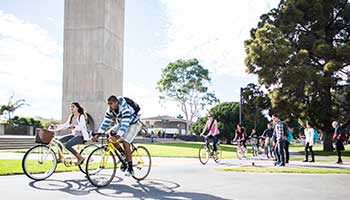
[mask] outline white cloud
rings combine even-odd
[[[10,95],[14,94],[17,99],[22,98],[26,99],[30,106],[18,110],[15,114],[33,116],[51,117],[60,118],[61,112],[62,62],[62,56],[63,48],[49,35],[47,30],[37,25],[26,22],[11,14],[6,13],[0,10],[0,100],[0,104],[6,103]]]
[[[260,15],[267,12],[280,1],[276,0],[250,0],[244,1],[222,0],[215,1],[211,0],[176,0],[171,1],[167,0],[161,0],[167,9],[169,27],[167,31],[169,40],[167,47],[159,52],[161,56],[167,57],[168,59],[173,60],[180,58],[188,58],[195,57],[199,59],[205,67],[207,67],[217,73],[235,76],[240,76],[245,75],[245,69],[244,60],[245,56],[244,45],[244,40],[248,39],[251,28],[256,26],[259,19]]]

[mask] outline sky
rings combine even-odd
[[[141,107],[142,117],[148,117],[167,114],[174,116],[181,114],[180,108],[173,102],[159,104],[159,94],[156,89],[156,84],[160,77],[162,68],[166,67],[168,63],[181,59],[197,58],[202,66],[209,70],[212,80],[211,89],[222,102],[239,100],[239,89],[252,82],[257,83],[257,76],[245,74],[244,55],[244,40],[248,39],[251,28],[256,27],[260,16],[278,5],[279,0],[150,0],[125,0],[124,70],[124,82],[123,95],[133,98]],[[61,119],[61,113],[63,62],[63,34],[64,0],[0,0],[0,104],[6,104],[10,96],[14,95],[16,99],[25,99],[29,105],[16,110],[15,115]]]

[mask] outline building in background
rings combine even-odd
[[[177,135],[187,135],[191,133],[186,129],[186,127],[187,121],[181,118],[179,118],[165,115],[164,116],[160,116],[145,118],[141,119],[148,128],[148,133],[150,134],[153,132],[156,137],[173,137]]]

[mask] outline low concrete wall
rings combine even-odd
[[[35,131],[36,127],[30,126],[17,126],[9,125],[5,124],[7,125],[0,125],[0,135],[16,135],[29,136],[33,136],[35,135]]]

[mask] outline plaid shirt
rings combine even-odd
[[[136,123],[140,120],[139,116],[135,113],[134,109],[129,105],[128,105],[126,101],[123,97],[119,96],[117,97],[119,105],[118,113],[115,111],[108,108],[105,114],[104,120],[103,121],[100,127],[98,132],[102,133],[106,131],[109,126],[113,123],[113,118],[116,118],[120,127],[117,131],[119,136],[120,135],[124,135],[128,130],[131,125]]]
[[[283,125],[282,121],[279,120],[276,125],[274,131],[274,133],[276,137],[277,141],[280,141],[285,139],[284,128],[283,130]]]

